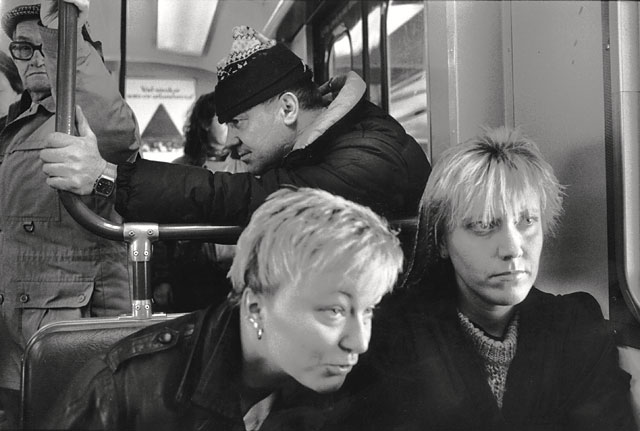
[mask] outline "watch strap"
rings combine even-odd
[[[116,178],[117,174],[117,167],[115,164],[107,162],[105,168],[102,173],[101,177],[108,179],[114,182]]]

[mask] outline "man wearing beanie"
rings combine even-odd
[[[142,160],[118,166],[116,209],[128,220],[168,223],[201,222],[216,224],[245,224],[252,213],[269,194],[284,184],[321,188],[368,206],[390,219],[413,215],[430,171],[430,166],[421,148],[393,118],[364,98],[366,84],[354,73],[349,74],[341,91],[328,107],[324,107],[308,66],[288,49],[248,27],[235,27],[230,54],[218,63],[218,83],[215,90],[218,120],[229,125],[228,143],[248,166],[250,174],[211,173],[206,170]],[[45,164],[51,186],[81,194],[88,194],[105,163],[101,161],[97,169],[87,163],[84,182],[79,176],[65,176],[64,167],[50,171]],[[49,146],[66,146],[82,155],[90,162],[100,157],[90,136],[58,136],[49,138]]]
[[[291,50],[248,27],[235,27],[230,54],[218,63],[218,82],[215,89],[218,119],[229,126],[227,143],[248,166],[249,174],[212,173],[207,170],[143,160],[117,166],[116,209],[126,220],[165,223],[247,224],[250,216],[269,194],[284,185],[320,188],[367,206],[390,219],[413,216],[431,168],[421,148],[392,117],[364,98],[366,84],[354,73],[349,74],[343,87],[329,106],[324,106],[310,69]],[[58,160],[54,152],[72,152],[83,156],[87,162],[82,176],[66,174],[66,167],[45,162],[44,170],[50,176],[48,183],[54,187],[80,194],[91,194],[94,181],[107,164],[100,158],[91,135],[82,133],[79,137],[53,135],[48,138],[48,145],[57,148],[50,153],[52,161]],[[79,130],[84,130],[84,122],[79,114]]]
[[[12,9],[3,16],[2,28],[11,40],[9,50],[24,83],[25,90],[20,101],[10,107],[6,126],[0,133],[0,405],[0,429],[17,427],[16,418],[20,380],[20,361],[25,344],[38,328],[53,321],[76,319],[88,316],[118,315],[130,310],[126,255],[124,245],[99,238],[80,227],[61,206],[57,193],[46,184],[39,157],[47,136],[55,129],[55,113],[54,86],[56,82],[57,52],[57,0],[48,0],[38,4],[23,5]],[[136,153],[138,143],[135,120],[132,112],[126,105],[94,45],[79,34],[89,35],[86,31],[78,31],[78,47],[76,99],[95,131],[100,152],[111,162],[124,163]],[[95,211],[107,218],[113,213],[113,206],[106,201],[88,197],[87,203]],[[79,24],[85,23],[89,7],[89,0],[65,0],[80,9]]]

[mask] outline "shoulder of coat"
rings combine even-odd
[[[167,320],[152,324],[137,331],[118,342],[109,350],[105,356],[105,362],[112,371],[116,371],[122,363],[126,362],[136,357],[147,355],[170,350],[182,345],[190,343],[193,337],[200,312],[195,312],[173,318],[168,316]]]

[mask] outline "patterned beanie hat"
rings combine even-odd
[[[32,4],[28,5],[21,5],[14,8],[7,12],[2,18],[2,27],[6,35],[11,39],[13,38],[13,34],[18,23],[23,21],[32,19],[39,20],[40,18],[40,4]]]
[[[218,82],[215,89],[216,112],[220,123],[225,123],[233,119],[237,115],[277,95],[293,85],[304,80],[312,81],[312,72],[304,62],[285,46],[267,38],[255,30],[247,26],[238,26],[233,29],[233,41],[229,55],[221,60],[217,65]]]

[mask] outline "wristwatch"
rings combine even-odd
[[[107,162],[106,166],[104,170],[101,174],[96,180],[93,187],[93,192],[97,195],[105,197],[109,197],[113,192],[115,188],[115,180],[117,173],[117,168],[114,164]]]

